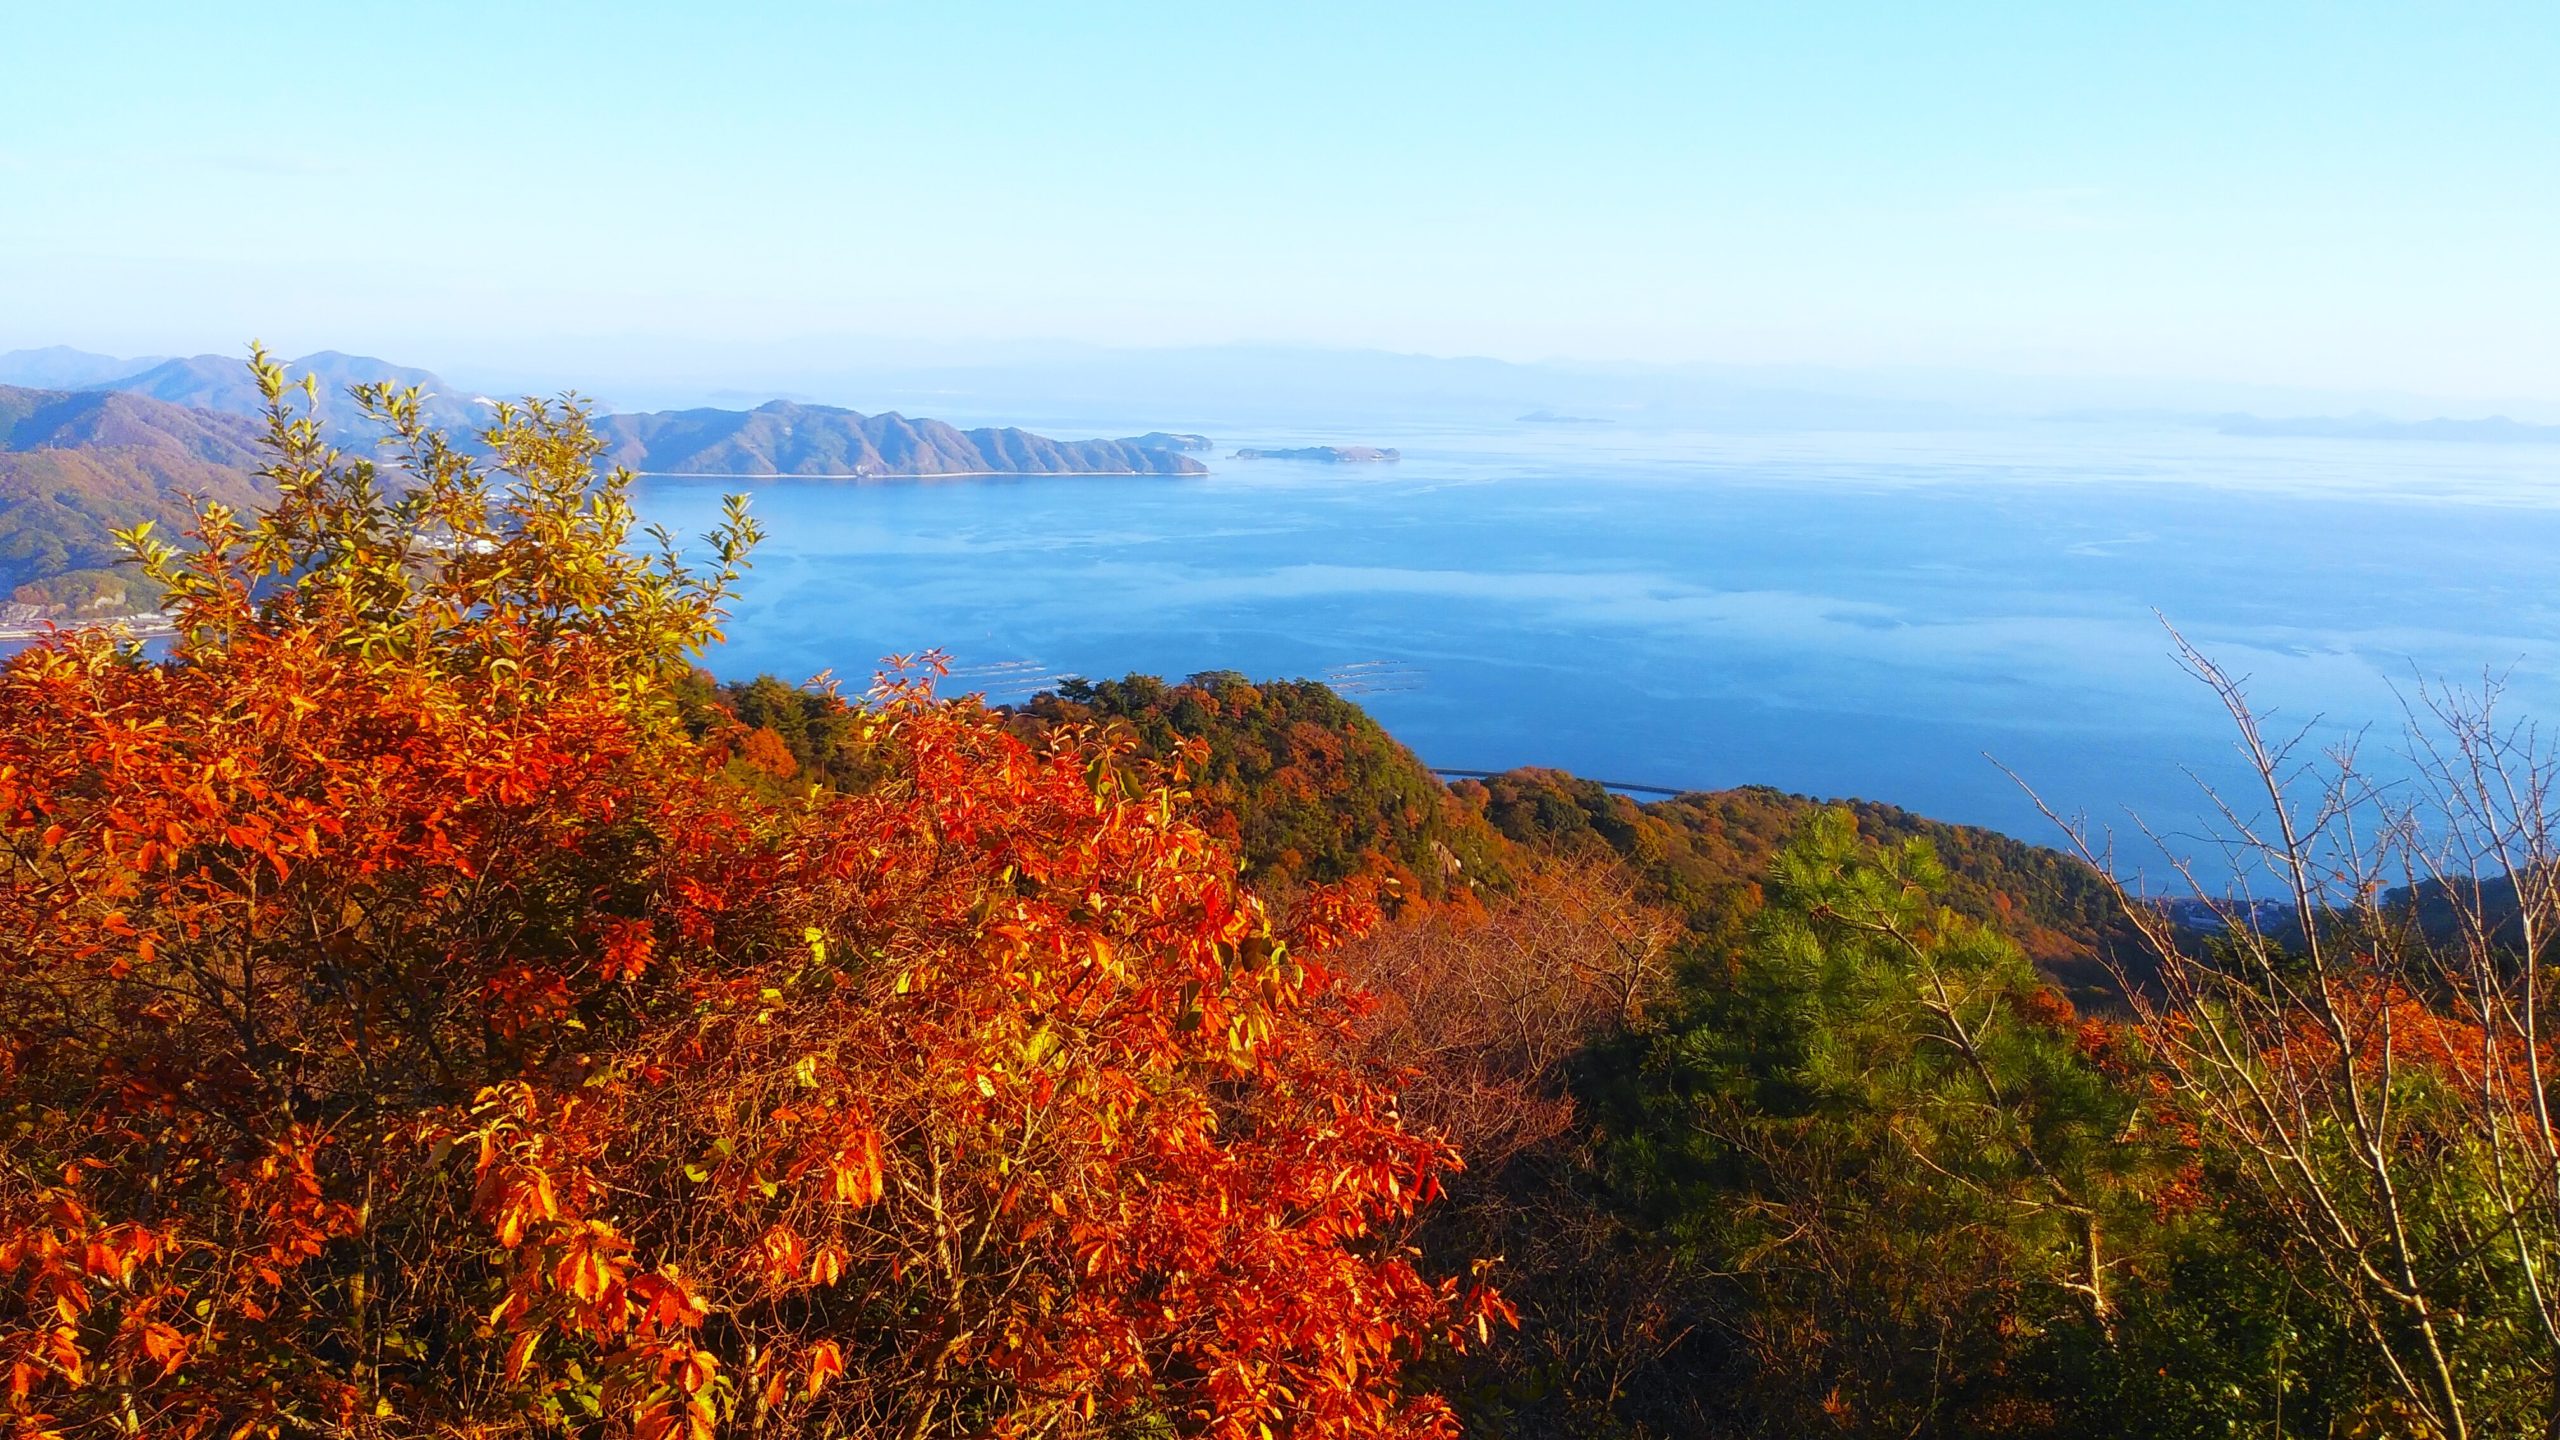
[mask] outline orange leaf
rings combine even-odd
[[[841,1352],[835,1341],[820,1341],[810,1350],[807,1390],[809,1398],[815,1399],[829,1380],[844,1374],[844,1364]]]
[[[505,1365],[505,1379],[510,1385],[522,1382],[541,1334],[539,1327],[520,1334],[510,1346]]]

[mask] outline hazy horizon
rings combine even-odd
[[[429,25],[143,5],[20,16],[14,84],[0,100],[0,258],[21,281],[0,318],[0,350],[63,343],[117,354],[231,352],[253,334],[285,349],[345,348],[434,368],[579,377],[590,365],[866,347],[929,370],[937,353],[1272,346],[1576,363],[1899,372],[2432,397],[2472,413],[2560,405],[2560,198],[2529,180],[2560,147],[2544,80],[2560,57],[2560,17],[2544,7],[2265,6],[2245,14],[1784,7],[1113,7],[782,5],[715,19],[675,6],[448,7]]]
[[[1347,424],[1374,417],[1577,407],[1628,423],[1735,423],[1790,428],[1964,425],[2090,412],[2195,417],[2228,414],[2476,419],[2493,415],[2542,424],[2560,420],[2560,400],[2521,395],[2435,395],[2379,388],[2329,388],[2124,374],[2035,374],[1943,366],[1841,366],[1496,357],[1246,341],[1194,346],[1110,346],[1065,339],[974,343],[853,336],[717,343],[666,338],[552,339],[536,345],[372,344],[322,336],[305,343],[266,343],[283,358],[332,350],[430,370],[460,392],[543,395],[573,388],[618,409],[752,406],[773,399],[876,409],[940,405],[954,416],[1026,422],[1061,404],[1159,416],[1170,423],[1220,412],[1266,420],[1280,411],[1336,407]],[[195,351],[178,345],[111,350],[71,338],[0,347],[0,383],[45,383],[8,368],[11,357],[64,350],[144,364],[174,358],[245,357],[247,341]]]

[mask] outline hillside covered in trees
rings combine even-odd
[[[1641,803],[1553,771],[1443,785],[1361,711],[1319,684],[1225,675],[1075,683],[1012,710],[938,693],[929,660],[852,697],[694,670],[758,534],[737,502],[690,563],[633,549],[628,483],[579,409],[530,403],[458,446],[397,390],[350,397],[417,465],[404,487],[330,447],[261,356],[256,510],[199,514],[204,547],[132,546],[177,627],[166,662],[85,631],[53,636],[0,665],[0,1416],[8,1435],[1109,1437],[2521,1436],[2560,1424],[2560,1156],[2542,986],[2560,908],[2548,755],[2454,696],[2425,697],[2437,747],[2384,825],[2345,834],[2326,819],[2373,803],[2351,773],[2302,795],[2235,684],[2198,653],[2282,819],[2257,843],[2290,918],[2189,932],[2079,859],[1889,808],[1746,789]],[[49,395],[13,401],[11,433],[125,435],[156,414]],[[130,442],[158,454],[238,443],[220,429]]]
[[[1674,910],[1693,934],[1732,941],[1758,905],[1757,885],[1790,839],[1827,803],[1758,786],[1644,803],[1563,772],[1528,769],[1447,786],[1357,707],[1311,680],[1256,683],[1229,672],[1198,675],[1176,686],[1142,675],[1115,682],[1072,682],[1024,707],[1037,721],[1114,719],[1129,724],[1149,754],[1171,756],[1186,739],[1208,746],[1193,786],[1265,882],[1280,889],[1378,872],[1423,899],[1507,891],[1523,853],[1612,861],[1639,879],[1646,899]],[[1847,802],[1865,834],[1885,844],[1924,840],[1950,865],[1949,903],[1961,913],[2001,926],[2070,991],[2102,1002],[2115,988],[2110,966],[2137,958],[2135,940],[2098,874],[2076,858],[1976,827],[1945,824],[1876,802]]]
[[[1444,786],[1366,715],[1319,684],[1212,675],[1072,683],[1008,715],[1026,738],[1099,723],[1175,774],[1254,884],[1285,904],[1342,883],[1376,889],[1389,918],[1343,950],[1343,969],[1371,988],[1369,1053],[1404,1070],[1404,1112],[1453,1141],[1469,1165],[1404,1233],[1443,1269],[1489,1257],[1519,1324],[1429,1370],[1475,1435],[1571,1436],[2430,1434],[2426,1403],[2453,1395],[2477,1434],[2528,1433],[2552,1382],[2522,1276],[2468,1250],[2458,1206],[2496,1205],[2487,1152],[2456,1163],[2428,1137],[2469,1109],[2447,1064],[2462,1044],[2510,1047],[2492,1028],[2358,1000],[2373,977],[2334,979],[2334,1031],[2350,1054],[2393,1024],[2423,1058],[2355,1062],[2407,1107],[2381,1172],[2430,1198],[2406,1253],[2431,1284],[2505,1307],[2512,1328],[2466,1335],[2480,1378],[2434,1393],[2365,1367],[2410,1334],[2330,1265],[2393,1251],[2349,1153],[2321,1154],[2348,1120],[2331,1049],[2258,1048],[2244,1071],[2219,1076],[2165,1055],[2210,1010],[2180,1010],[2207,976],[2248,977],[2253,952],[2299,970],[2306,933],[2219,936],[2176,930],[2073,856],[1874,803],[1828,804],[1755,787],[1641,803],[1566,774],[1532,769]],[[694,722],[734,772],[760,785],[864,784],[861,706],[766,681],[721,688],[695,680]],[[2370,912],[2317,908],[2309,930],[2343,937],[2445,931],[2460,902],[2436,885]],[[2280,1140],[2226,1107],[2256,1079],[2279,1081],[2305,1108]],[[2478,909],[2515,933],[2520,911],[2552,908],[2490,885]],[[2297,1146],[2311,1192],[2268,1185],[2258,1167]],[[2348,1228],[2303,1228],[2305,1202],[2356,1207]],[[2264,1035],[2321,1024],[2317,986]]]
[[[53,616],[117,615],[155,605],[159,590],[128,563],[112,532],[145,521],[173,533],[192,524],[199,500],[217,501],[242,511],[256,511],[271,500],[274,491],[255,474],[262,462],[256,422],[116,392],[69,392],[0,386],[0,598]]]

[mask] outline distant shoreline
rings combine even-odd
[[[751,473],[721,472],[672,472],[632,470],[634,477],[732,480],[847,481],[956,479],[967,478],[1052,478],[1152,476],[1177,479],[1194,477],[1177,472],[1124,470],[1090,471],[1016,471],[839,473],[823,474],[768,472]]]
[[[175,634],[174,625],[165,620],[135,625],[130,617],[106,617],[97,619],[0,626],[0,643],[42,640],[56,634],[95,629],[122,629],[137,639],[161,638]]]

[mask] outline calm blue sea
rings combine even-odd
[[[1215,459],[1206,478],[1044,478],[840,484],[766,481],[745,487],[770,534],[712,667],[727,676],[835,674],[860,689],[883,655],[940,647],[953,658],[955,686],[1014,701],[1060,677],[1209,671],[1336,679],[1432,765],[1485,769],[1540,763],[1613,780],[1702,789],[1756,781],[1818,796],[1867,796],[2043,841],[2056,838],[1994,759],[2098,823],[2194,832],[2208,810],[2188,772],[2231,779],[2230,734],[2210,696],[2174,668],[2157,611],[2239,673],[2285,722],[2388,732],[2415,677],[2506,675],[2512,711],[2560,719],[2560,447],[2223,438],[2209,432],[2058,423],[1982,434],[1707,434],[1612,426],[1217,432],[1220,457],[1240,445],[1364,443],[1400,446],[1401,464],[1359,467]],[[639,498],[645,517],[691,534],[715,518],[722,483],[651,478]]]

